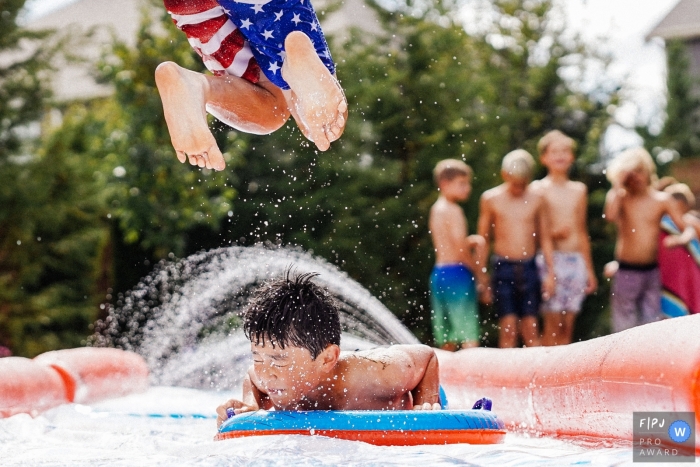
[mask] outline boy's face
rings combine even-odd
[[[527,189],[531,179],[524,177],[517,177],[509,174],[506,171],[502,172],[502,176],[505,182],[507,191],[511,195],[515,197],[519,197],[523,195]]]
[[[556,139],[548,145],[545,151],[540,158],[543,165],[547,168],[549,172],[567,173],[573,163],[575,158],[571,146],[566,139],[560,138],[561,139]]]
[[[288,345],[283,349],[278,345],[273,346],[267,339],[264,345],[257,345],[251,342],[251,350],[254,364],[254,371],[260,382],[264,391],[268,394],[270,399],[276,407],[291,407],[303,400],[305,395],[317,387],[324,374],[322,358],[313,359],[308,349]]]
[[[450,180],[444,180],[439,184],[441,193],[444,197],[451,201],[459,202],[467,200],[472,190],[471,178],[465,175],[460,175]]]
[[[626,189],[632,192],[640,192],[646,190],[650,183],[650,177],[646,169],[641,164],[632,170],[621,174],[622,184]]]

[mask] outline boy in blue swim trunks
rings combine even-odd
[[[165,118],[174,148],[180,161],[220,171],[225,167],[225,160],[207,125],[206,111],[232,127],[252,134],[268,134],[278,129],[292,115],[303,134],[323,152],[342,135],[347,117],[347,104],[342,90],[335,76],[335,67],[315,13],[308,0],[163,0],[177,27],[182,30],[213,76],[196,73],[182,68],[172,62],[161,63],[156,71],[156,81],[163,104]]]
[[[553,295],[555,283],[553,269],[552,243],[546,215],[544,198],[529,187],[535,162],[527,151],[519,149],[508,153],[503,160],[501,173],[504,183],[485,192],[481,197],[478,233],[485,238],[488,244],[493,243],[491,286],[493,290],[494,305],[499,319],[499,346],[503,348],[516,347],[519,335],[526,346],[539,346],[538,317],[541,298],[547,299]],[[540,281],[535,258],[538,248],[541,249],[548,271],[543,281]]]
[[[458,203],[467,200],[471,191],[471,168],[460,160],[448,159],[438,163],[434,170],[434,178],[441,195],[431,208],[429,222],[429,226],[436,256],[436,263],[431,276],[431,293],[433,333],[436,345],[445,350],[455,351],[460,348],[475,347],[479,345],[479,324],[477,290],[487,293],[487,277],[485,273],[486,244],[483,238],[475,235],[469,236],[466,218]],[[488,297],[484,295],[483,300],[488,301]]]
[[[295,275],[288,271],[285,277],[271,280],[256,290],[244,313],[243,328],[245,335],[250,339],[253,362],[244,381],[242,400],[232,399],[217,407],[218,425],[227,419],[227,409],[234,409],[235,413],[265,409],[301,411],[308,410],[440,410],[438,361],[434,350],[424,345],[395,345],[362,351],[340,352],[341,325],[336,302],[327,292],[312,281],[316,274]]]

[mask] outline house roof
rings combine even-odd
[[[700,0],[680,0],[677,4],[667,15],[647,36],[647,40],[655,37],[659,37],[666,40],[673,39],[692,39],[700,37]]]

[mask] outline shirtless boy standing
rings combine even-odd
[[[225,168],[225,160],[207,124],[206,111],[232,127],[252,134],[269,134],[282,126],[291,114],[304,135],[322,151],[327,150],[332,142],[340,137],[344,129],[348,108],[343,92],[335,76],[335,67],[315,13],[309,1],[299,0],[164,0],[165,7],[213,75],[205,75],[184,69],[172,62],[162,63],[156,70],[156,83],[162,99],[166,122],[177,157],[183,163],[188,159],[192,165],[219,170]]]
[[[433,333],[437,345],[442,349],[453,351],[462,348],[475,347],[479,345],[479,322],[477,296],[477,289],[481,292],[488,292],[487,277],[485,273],[486,245],[484,239],[476,235],[467,236],[468,230],[466,218],[458,203],[467,200],[470,194],[472,172],[470,167],[460,160],[447,159],[438,163],[434,170],[434,178],[441,195],[430,209],[429,226],[436,257],[436,263],[431,276],[431,293]],[[478,287],[474,282],[478,277]]]
[[[541,162],[547,169],[548,175],[543,179],[532,183],[531,187],[544,198],[547,209],[554,251],[553,258],[556,283],[554,295],[542,303],[542,311],[544,325],[542,344],[546,346],[559,345],[571,343],[576,316],[580,312],[584,297],[597,289],[597,281],[593,268],[589,236],[587,230],[587,188],[583,183],[571,181],[568,176],[569,170],[574,161],[575,141],[560,131],[551,131],[541,138],[538,144],[538,150]],[[541,277],[547,274],[542,256],[538,256]]]
[[[425,345],[397,345],[365,351],[341,352],[339,347],[341,334],[340,320],[336,303],[325,291],[311,281],[316,274],[293,275],[288,272],[285,277],[268,282],[254,292],[252,299],[244,313],[243,333],[250,339],[253,363],[244,381],[242,400],[232,399],[217,407],[218,425],[227,419],[227,409],[233,408],[235,413],[267,409],[295,411],[314,410],[440,410],[438,361],[434,351]]]
[[[526,150],[518,149],[507,154],[503,160],[501,173],[504,183],[485,192],[481,197],[478,234],[484,237],[489,245],[493,241],[491,285],[493,289],[494,303],[499,319],[499,346],[503,348],[515,347],[519,334],[526,346],[540,346],[538,327],[539,306],[541,298],[547,299],[552,296],[555,286],[552,255],[552,243],[546,218],[546,207],[544,198],[529,187],[535,160]],[[535,258],[538,248],[541,249],[548,271],[543,281],[540,280]]]
[[[606,195],[604,214],[607,221],[615,224],[617,228],[617,239],[615,249],[615,257],[619,266],[613,280],[611,302],[613,331],[618,332],[639,325],[662,319],[661,308],[661,282],[657,258],[661,219],[667,213],[682,232],[685,228],[682,214],[670,194],[655,190],[651,185],[656,176],[656,167],[649,153],[644,148],[635,148],[626,151],[615,158],[607,169],[607,177],[613,185]]]

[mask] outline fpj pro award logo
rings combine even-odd
[[[633,417],[634,426],[633,431],[633,462],[695,462],[695,412],[634,412]]]

